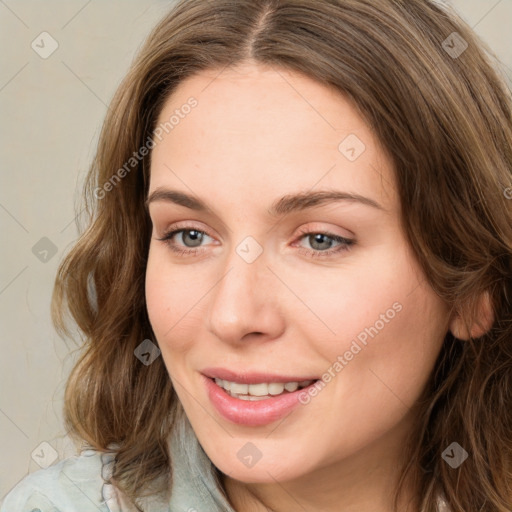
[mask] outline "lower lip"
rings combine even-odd
[[[260,426],[269,424],[280,419],[288,414],[296,407],[300,404],[299,399],[299,394],[305,392],[307,393],[309,388],[314,385],[316,381],[309,386],[292,392],[286,392],[277,396],[256,401],[251,401],[235,398],[230,395],[222,388],[215,383],[212,379],[202,375],[206,386],[208,395],[211,401],[219,413],[226,419],[236,424],[248,426]]]

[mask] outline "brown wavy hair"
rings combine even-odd
[[[67,431],[96,449],[108,452],[110,443],[117,443],[113,482],[135,505],[139,497],[158,492],[168,496],[172,473],[167,443],[179,404],[161,356],[146,367],[133,354],[143,339],[155,339],[148,318],[145,301],[145,271],[152,225],[144,204],[148,189],[151,154],[125,165],[153,134],[162,106],[179,83],[200,70],[225,68],[249,61],[301,73],[338,90],[351,99],[393,160],[401,205],[403,229],[431,287],[463,318],[469,331],[480,317],[479,300],[486,293],[493,311],[493,323],[480,335],[460,340],[448,331],[431,378],[415,408],[418,422],[404,450],[403,474],[395,495],[395,509],[405,474],[415,474],[421,491],[421,512],[436,511],[436,498],[441,492],[454,512],[510,512],[512,508],[512,203],[512,119],[510,94],[498,69],[496,56],[451,9],[437,2],[422,0],[180,0],[151,32],[110,104],[84,190],[87,219],[76,244],[62,262],[57,275],[52,302],[52,318],[60,335],[70,336],[68,312],[78,327],[84,346],[66,385],[64,413]],[[470,454],[466,462],[454,471],[440,455],[455,440]],[[468,46],[459,56],[449,52],[455,43],[460,47],[464,40]],[[127,170],[121,180],[113,181],[113,175],[124,166]]]

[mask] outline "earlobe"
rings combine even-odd
[[[455,311],[450,322],[450,330],[454,337],[464,340],[471,338],[475,339],[480,337],[490,330],[494,321],[494,315],[491,298],[489,292],[485,291],[480,297],[477,304],[476,313],[469,326],[466,322],[466,318],[459,312]]]

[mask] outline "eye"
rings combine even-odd
[[[344,251],[348,251],[350,247],[355,244],[354,240],[345,238],[328,232],[300,230],[300,234],[302,235],[298,240],[306,239],[313,249],[306,249],[303,247],[299,247],[299,252],[315,257],[330,257]],[[340,244],[333,249],[332,246],[333,242]],[[328,250],[321,250],[325,248]],[[326,243],[328,247],[325,247]]]
[[[301,246],[297,247],[299,252],[313,257],[329,257],[341,252],[349,250],[350,246],[354,245],[356,241],[327,232],[301,230],[299,240],[306,239],[313,249],[307,249]],[[205,231],[199,230],[192,226],[183,226],[178,229],[172,229],[157,240],[164,242],[173,252],[183,256],[198,256],[206,250],[201,244],[206,237],[211,238]],[[182,242],[185,246],[176,245],[174,238],[179,234]],[[334,248],[332,248],[333,242],[339,244]]]
[[[206,233],[191,226],[184,226],[179,229],[175,229],[165,233],[163,237],[158,239],[163,242],[174,252],[181,255],[192,255],[196,256],[200,253],[204,252],[203,248],[195,249],[199,247],[205,236],[210,237]],[[187,244],[186,240],[190,240],[192,248],[179,248],[182,246],[176,246],[173,240],[174,237],[181,233],[181,241]]]

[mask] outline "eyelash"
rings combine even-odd
[[[355,245],[355,240],[348,239],[328,232],[310,231],[300,229],[300,234],[298,241],[306,236],[320,234],[325,235],[332,240],[341,244],[336,248],[323,251],[308,249],[301,247],[297,248],[299,252],[315,258],[326,258],[331,257],[339,253],[350,250],[351,246]],[[171,240],[176,234],[187,231],[195,231],[201,234],[209,236],[207,232],[197,229],[192,226],[185,226],[178,229],[171,230],[164,234],[163,238],[157,238],[157,240],[164,242],[173,252],[181,256],[191,256],[196,257],[204,252],[204,248],[196,249],[182,249],[171,243]]]

